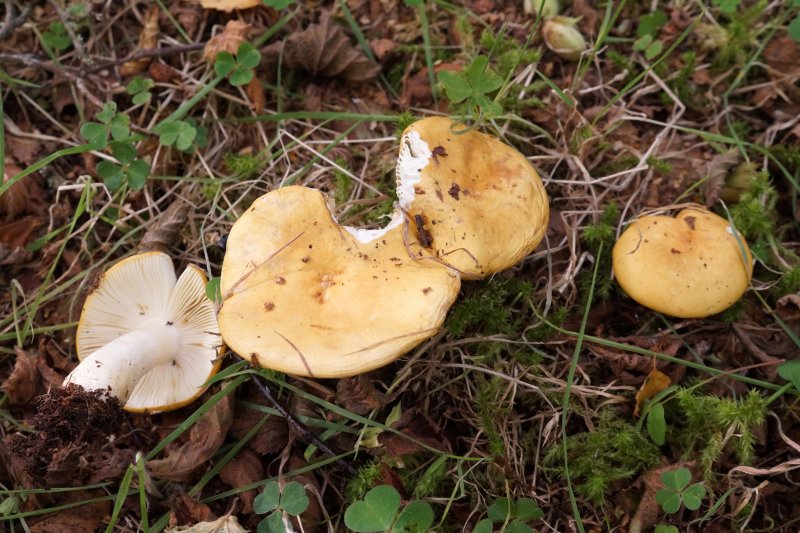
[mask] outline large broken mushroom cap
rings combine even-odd
[[[613,250],[613,269],[617,280],[628,295],[640,304],[659,312],[679,318],[699,318],[721,312],[736,302],[749,286],[752,273],[752,256],[743,238],[733,230],[728,221],[702,208],[691,207],[680,211],[675,218],[667,216],[646,216],[633,221],[618,239]]]
[[[456,269],[464,279],[480,279],[511,267],[533,251],[542,239],[548,224],[548,200],[538,173],[521,153],[492,136],[473,131],[461,134],[454,133],[453,129],[464,127],[444,117],[431,117],[413,123],[403,133],[397,169],[398,199],[411,224],[409,244],[414,255],[434,258]]]
[[[74,383],[88,390],[106,390],[120,400],[126,410],[140,412],[156,412],[179,408],[191,402],[204,391],[204,384],[218,369],[221,362],[218,358],[221,342],[213,303],[205,296],[206,277],[198,267],[189,266],[177,280],[171,259],[164,253],[150,252],[133,256],[119,262],[105,273],[96,289],[87,297],[77,330],[76,347],[80,363],[67,377],[63,385]]]
[[[374,233],[345,230],[335,221],[321,192],[303,187],[291,186],[275,190],[259,198],[234,225],[228,238],[220,285],[223,302],[218,318],[223,337],[232,350],[253,364],[292,374],[320,378],[352,376],[387,364],[438,331],[459,290],[460,280],[453,271],[433,262],[418,262],[409,258],[403,238],[404,226],[395,223],[391,228]]]

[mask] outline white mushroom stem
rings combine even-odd
[[[124,404],[143,375],[156,366],[167,364],[179,354],[181,345],[181,335],[177,328],[162,319],[154,319],[147,322],[137,329],[117,338],[86,357],[65,379],[64,385],[72,383],[80,386],[87,390],[107,390]]]

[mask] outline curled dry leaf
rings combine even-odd
[[[174,202],[152,223],[148,227],[139,245],[139,252],[157,251],[168,253],[178,241],[181,231],[184,227],[188,219],[189,205],[179,200]]]
[[[249,530],[243,528],[239,523],[236,516],[228,515],[220,518],[214,521],[201,522],[189,527],[185,527],[169,528],[164,531],[167,533],[245,533]]]
[[[703,188],[706,206],[711,207],[719,200],[720,194],[725,183],[725,179],[732,167],[740,162],[740,156],[738,150],[733,150],[714,156],[707,165],[706,174],[708,177]]]
[[[362,416],[367,414],[371,411],[383,407],[386,403],[386,399],[385,395],[375,388],[370,381],[368,374],[360,374],[356,376],[341,379],[337,382],[336,399],[336,403],[348,410]]]
[[[249,99],[251,107],[256,114],[262,114],[266,105],[266,100],[263,87],[260,81],[257,77],[253,77],[253,79],[249,82],[245,88],[246,93]]]
[[[365,81],[373,78],[380,72],[380,67],[365,56],[362,51],[354,47],[340,26],[332,22],[329,13],[325,12],[321,17],[319,23],[310,25],[303,31],[292,34],[282,43],[276,43],[265,50],[265,55],[277,58],[283,45],[283,55],[284,62],[289,68],[303,70],[311,74],[327,78],[338,78],[350,81]]]
[[[224,466],[220,472],[220,479],[232,488],[240,487],[254,483],[264,478],[264,469],[258,456],[252,451],[245,449],[235,456],[228,464]],[[242,512],[250,515],[253,511],[253,502],[256,495],[256,490],[252,489],[238,494],[243,504]]]
[[[142,29],[136,51],[156,48],[160,32],[159,25],[159,12],[158,8],[154,6],[144,15],[144,25]],[[119,69],[120,75],[125,77],[140,73],[146,70],[152,59],[150,56],[137,59],[124,63]]]
[[[226,51],[234,55],[241,44],[245,40],[250,27],[250,24],[237,20],[229,20],[221,33],[211,38],[206,45],[204,49],[204,58],[211,62],[215,61],[218,53],[222,51]]]
[[[189,441],[183,444],[180,448],[172,450],[164,459],[151,460],[146,465],[154,478],[176,481],[184,481],[197,469],[205,464],[217,451],[224,441],[233,419],[233,407],[234,401],[231,395],[227,395],[202,416],[190,431]]]
[[[15,348],[16,358],[14,369],[8,378],[0,385],[0,389],[7,395],[10,405],[21,405],[27,403],[36,394],[39,382],[39,375],[36,368],[36,357],[19,348]]]
[[[662,390],[668,387],[672,383],[669,377],[654,367],[647,377],[636,395],[636,406],[634,412],[634,417],[638,416],[646,401],[654,396]]]
[[[206,9],[213,9],[228,12],[238,9],[246,9],[255,7],[261,4],[261,0],[201,0],[202,7]]]

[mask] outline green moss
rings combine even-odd
[[[681,389],[675,394],[680,415],[674,419],[684,422],[683,426],[676,426],[673,430],[674,440],[686,459],[699,457],[699,464],[707,481],[713,477],[712,466],[719,458],[725,449],[732,449],[740,463],[747,464],[752,460],[755,441],[753,430],[756,425],[763,423],[767,410],[767,402],[757,391],[751,391],[741,399],[720,398],[716,396],[700,394],[688,389]]]
[[[348,501],[354,501],[363,498],[365,494],[381,480],[381,466],[379,460],[374,460],[360,467],[358,472],[351,478],[346,487],[345,492],[345,496]]]
[[[264,161],[250,154],[243,154],[227,153],[223,155],[223,163],[232,175],[243,180],[248,179],[256,175],[264,166]]]
[[[406,128],[416,121],[417,121],[417,117],[413,115],[410,111],[406,110],[399,115],[396,124],[395,131],[395,135],[399,140],[402,136],[402,134]]]
[[[731,217],[737,229],[749,240],[757,241],[771,238],[774,233],[774,226],[775,206],[777,202],[777,192],[770,183],[768,174],[762,172],[752,182],[749,190],[741,195],[739,202],[730,209]]]
[[[450,333],[459,337],[468,332],[475,334],[509,334],[520,331],[521,320],[512,313],[514,304],[528,298],[534,288],[528,281],[517,279],[495,279],[476,283],[466,289],[467,294],[454,306],[449,315],[446,326]]]
[[[567,440],[567,452],[570,478],[574,484],[577,494],[597,505],[603,505],[608,491],[614,483],[633,479],[643,471],[654,467],[659,463],[660,455],[659,449],[634,426],[616,417],[611,410],[606,409],[600,413],[598,424],[593,431],[579,433],[569,436]],[[549,449],[544,459],[547,473],[564,480],[567,474],[563,468],[563,451],[561,443]]]
[[[487,440],[487,447],[491,455],[503,458],[506,454],[505,443],[503,437],[505,430],[505,417],[510,413],[510,407],[507,401],[502,400],[507,385],[504,380],[496,376],[485,377],[482,373],[475,373],[474,380],[477,387],[476,404],[476,410],[479,416],[479,423]]]

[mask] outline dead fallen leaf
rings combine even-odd
[[[157,48],[158,40],[160,34],[159,23],[159,11],[157,7],[153,6],[144,14],[144,24],[140,34],[139,41],[135,51]],[[126,62],[120,66],[119,72],[121,76],[125,77],[140,73],[147,69],[148,65],[152,62],[152,57],[145,57]]]
[[[294,481],[300,483],[304,487],[308,494],[309,500],[309,504],[305,511],[303,511],[299,517],[292,517],[292,521],[299,530],[309,533],[313,533],[321,529],[325,520],[325,516],[319,502],[319,497],[321,490],[318,482],[312,471],[289,478],[285,481]],[[299,470],[308,466],[308,463],[298,455],[292,455],[289,460],[288,468],[293,471]],[[303,525],[299,527],[298,521]]]
[[[151,460],[146,464],[153,478],[177,481],[185,481],[197,469],[204,466],[207,461],[215,454],[224,441],[233,419],[234,401],[232,396],[228,395],[203,415],[192,428],[190,432],[189,441],[178,448],[170,451],[164,459]]]
[[[179,200],[172,203],[164,212],[159,215],[157,219],[148,225],[145,233],[139,245],[139,252],[160,251],[166,253],[173,249],[177,243],[180,236],[180,232],[184,229],[188,218],[189,210],[189,205]]]
[[[378,39],[373,39],[369,41],[369,45],[375,55],[379,60],[385,57],[393,50],[397,47],[397,43],[391,39],[383,38]]]
[[[664,389],[668,387],[671,383],[670,377],[656,369],[654,367],[647,377],[636,395],[636,406],[634,410],[634,417],[638,417],[644,405],[645,401],[651,398]]]
[[[222,32],[209,40],[204,49],[204,58],[210,62],[214,62],[219,52],[224,51],[235,54],[242,42],[246,39],[250,24],[244,22],[239,20],[229,20]]]
[[[232,488],[238,487],[256,482],[264,478],[264,470],[259,457],[252,451],[245,449],[238,454],[226,465],[221,470],[219,474],[221,480]],[[248,514],[253,513],[253,501],[256,495],[256,490],[249,490],[238,494],[243,504],[242,512]]]
[[[719,199],[720,193],[725,183],[725,179],[734,165],[738,164],[741,158],[738,150],[733,150],[714,156],[708,163],[706,169],[706,174],[708,178],[703,188],[706,206],[713,206]]]
[[[220,518],[212,522],[201,522],[195,525],[187,527],[166,528],[165,533],[246,533],[250,530],[245,529],[240,525],[236,516],[229,515]]]
[[[36,368],[36,357],[19,348],[15,348],[16,358],[14,369],[9,376],[0,387],[7,396],[10,405],[21,405],[26,403],[32,399],[37,392],[39,381],[39,375]]]
[[[354,82],[372,80],[380,71],[380,66],[372,62],[361,50],[354,47],[340,26],[331,21],[330,12],[323,12],[318,23],[309,25],[305,30],[291,34],[283,43],[276,43],[264,50],[265,55],[277,60],[283,46],[283,61],[289,68],[303,70],[311,74],[327,78],[338,78]]]
[[[668,465],[664,465],[644,473],[640,477],[636,484],[644,483],[644,491],[635,515],[632,518],[628,529],[629,533],[639,533],[648,531],[652,531],[652,527],[658,518],[661,511],[659,505],[655,499],[656,493],[665,486],[661,480],[661,474],[666,471],[670,471],[685,467],[691,470],[695,467],[695,462],[686,462]]]
[[[267,416],[266,420],[256,433],[245,446],[260,455],[264,455],[277,452],[284,448],[288,442],[289,432],[286,422],[282,417],[267,414],[243,405],[237,412],[229,432],[230,438],[241,439],[255,426],[259,423],[263,416]],[[254,389],[248,391],[242,400],[260,405],[267,406],[262,394]]]
[[[256,114],[263,114],[266,104],[266,100],[263,87],[258,77],[253,77],[253,79],[249,82],[245,88],[245,91],[250,101],[250,106]]]
[[[172,510],[170,514],[169,526],[173,528],[185,524],[194,524],[214,520],[216,516],[207,504],[203,503],[188,495],[181,488],[177,488],[178,493],[170,499],[170,507]]]
[[[29,166],[38,160],[42,147],[41,140],[19,137],[6,133],[5,141],[6,143],[6,154],[11,156],[14,160],[24,165]],[[9,161],[7,157],[6,162],[6,172],[8,173]],[[8,191],[3,195],[8,194]]]
[[[441,435],[441,430],[435,422],[423,412],[416,408],[411,408],[404,411],[399,420],[390,427],[399,430],[400,434],[384,431],[378,435],[378,441],[381,447],[378,451],[387,457],[394,459],[401,464],[403,455],[424,451],[426,446],[445,451],[449,450],[448,444]]]
[[[362,416],[367,414],[371,411],[383,407],[386,403],[386,399],[385,395],[376,389],[369,380],[369,376],[364,373],[354,377],[340,379],[337,383],[336,398],[336,403],[348,410]]]
[[[86,532],[104,529],[103,522],[111,511],[111,502],[107,500],[92,504],[75,507],[44,515],[43,519],[33,524],[27,519],[31,533],[65,533],[82,531]],[[88,497],[85,493],[76,493],[76,497]]]
[[[161,61],[151,63],[148,69],[148,73],[153,80],[158,83],[168,83],[180,78],[180,73],[172,67]]]
[[[201,0],[200,5],[206,9],[213,9],[228,12],[238,9],[247,9],[261,5],[261,0]]]

